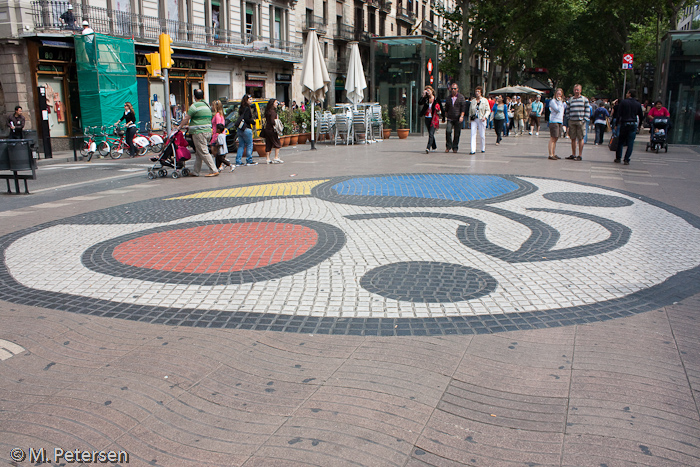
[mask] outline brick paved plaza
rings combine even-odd
[[[322,144],[312,153],[308,145],[282,149],[284,164],[241,168],[215,178],[157,179],[135,178],[118,189],[31,195],[24,205],[0,212],[0,458],[9,465],[30,465],[14,450],[53,450],[126,451],[131,465],[194,466],[389,465],[412,466],[700,466],[700,319],[700,154],[690,147],[671,147],[667,154],[644,153],[647,135],[641,134],[630,166],[615,165],[606,146],[586,145],[583,161],[546,160],[546,136],[507,137],[497,148],[490,131],[486,154],[443,153],[444,135],[438,136],[438,153],[424,154],[424,137],[347,147]],[[558,155],[569,155],[569,140],[558,143]]]

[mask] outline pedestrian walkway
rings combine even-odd
[[[96,196],[92,205],[71,206],[71,213],[47,218],[37,208],[0,230],[0,321],[0,339],[26,350],[0,362],[0,458],[6,459],[13,448],[128,451],[130,465],[407,465],[694,466],[700,464],[700,414],[696,400],[700,370],[697,314],[700,304],[700,156],[690,148],[671,148],[668,154],[634,153],[631,166],[616,165],[607,147],[586,146],[582,161],[546,160],[547,138],[526,135],[495,146],[490,135],[485,154],[419,152],[425,138],[393,139],[374,145],[289,151],[284,164],[243,168],[215,179],[144,180],[116,196]]]

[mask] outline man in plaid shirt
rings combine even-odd
[[[573,89],[574,95],[569,99],[564,116],[568,117],[569,126],[568,130],[571,141],[572,153],[567,159],[582,161],[582,153],[584,146],[584,129],[586,112],[589,112],[589,102],[587,98],[581,95],[582,87],[580,84],[575,84]],[[578,145],[578,157],[576,149]]]

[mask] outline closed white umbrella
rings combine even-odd
[[[311,114],[311,149],[315,149],[315,133],[314,129],[315,107],[315,102],[322,102],[325,98],[325,94],[328,90],[330,83],[330,79],[322,52],[314,29],[309,29],[307,40],[304,50],[304,55],[302,69],[302,94],[312,103]]]
[[[350,45],[351,49],[350,50],[349,62],[345,88],[348,100],[355,105],[362,101],[364,97],[364,90],[367,86],[359,49],[358,42],[351,42]]]

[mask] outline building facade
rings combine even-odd
[[[169,110],[176,116],[190,105],[194,88],[202,88],[208,101],[217,99],[237,101],[245,94],[266,98],[275,97],[288,103],[302,101],[300,74],[304,40],[312,27],[318,33],[332,80],[326,102],[330,105],[346,101],[344,88],[350,41],[358,41],[369,87],[369,50],[371,37],[381,36],[420,35],[436,38],[440,32],[442,18],[436,15],[433,2],[442,0],[95,0],[70,1],[56,0],[22,1],[0,3],[0,61],[5,65],[0,73],[0,124],[6,132],[5,117],[20,104],[27,115],[27,128],[37,128],[38,103],[37,86],[44,86],[49,94],[49,131],[55,149],[67,148],[69,137],[82,134],[82,112],[90,110],[81,108],[73,36],[80,33],[82,21],[87,21],[96,33],[134,39],[137,75],[139,119],[157,129],[163,123],[163,112]],[[170,96],[164,96],[164,80],[147,76],[145,55],[158,50],[158,35],[168,33],[173,39],[175,65],[170,71]]]

